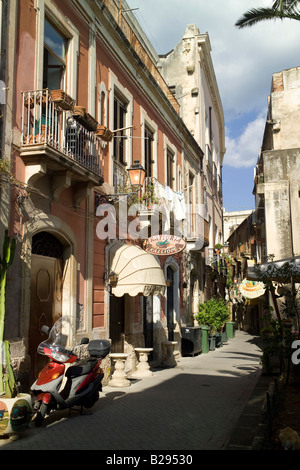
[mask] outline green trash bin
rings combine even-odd
[[[209,327],[204,325],[201,326],[202,335],[201,340],[202,338],[202,353],[207,353],[209,352],[209,348],[208,333]]]
[[[231,339],[235,337],[235,322],[226,322],[226,332],[229,339]]]

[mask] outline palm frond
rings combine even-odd
[[[243,16],[237,20],[238,21],[234,24],[239,28],[248,27],[252,26],[257,23],[265,20],[274,19],[275,15],[273,8],[255,8],[245,12]]]
[[[255,8],[245,12],[243,16],[236,21],[235,25],[240,29],[252,26],[262,21],[269,20],[281,19],[285,18],[300,21],[300,13],[298,9],[297,10],[297,5],[300,1],[294,1],[292,6],[291,4],[288,8],[276,10],[275,8]],[[280,6],[282,2],[278,1],[273,3]]]

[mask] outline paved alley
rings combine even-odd
[[[42,428],[37,429],[32,426],[20,439],[13,441],[0,439],[0,450],[105,450],[109,451],[140,450],[167,450],[171,451],[206,450],[219,450],[224,449],[261,374],[260,361],[261,351],[256,342],[256,338],[242,331],[237,331],[235,336],[220,348],[203,355],[180,358],[176,368],[153,368],[153,377],[132,381],[131,386],[121,389],[106,386],[91,413],[82,416],[73,411],[70,417],[68,411],[53,413],[46,419]]]

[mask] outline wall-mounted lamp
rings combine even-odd
[[[128,172],[130,183],[131,188],[132,187],[133,191],[138,192],[143,186],[146,174],[146,173],[145,169],[141,166],[139,160],[135,160],[133,165],[127,170]],[[101,200],[108,201],[110,201],[110,203],[114,203],[115,199],[119,196],[129,196],[133,194],[133,192],[128,192],[130,193],[121,192],[123,193],[105,194],[101,195]]]
[[[108,276],[109,284],[112,286],[116,286],[118,281],[118,276],[115,272],[111,271]]]
[[[223,254],[229,254],[229,244],[225,243],[224,245],[223,243],[223,249],[222,247]]]
[[[144,183],[146,172],[142,166],[140,164],[139,160],[135,160],[133,165],[127,170],[128,172],[131,186],[137,191],[142,188],[142,187]]]

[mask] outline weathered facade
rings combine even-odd
[[[201,34],[196,25],[191,24],[186,27],[184,35],[176,47],[166,55],[160,57],[159,65],[162,74],[180,105],[180,115],[204,153],[203,164],[199,175],[196,164],[189,158],[185,158],[184,176],[184,185],[188,187],[195,186],[194,180],[198,179],[197,184],[203,191],[196,190],[195,195],[191,194],[190,199],[194,199],[197,205],[196,217],[204,218],[204,237],[201,245],[193,240],[187,240],[187,262],[191,265],[188,287],[190,301],[186,304],[195,311],[199,300],[202,302],[216,294],[224,295],[225,279],[218,271],[214,269],[216,258],[214,248],[216,244],[224,242],[223,232],[222,195],[222,168],[225,151],[224,120],[222,105],[211,57],[211,47],[208,33]],[[186,312],[188,318],[190,312]]]
[[[300,254],[300,206],[299,202],[300,176],[300,165],[299,154],[300,150],[299,127],[300,88],[299,84],[300,74],[300,68],[297,67],[273,74],[271,91],[268,102],[268,112],[265,130],[260,155],[257,163],[254,190],[256,201],[257,237],[257,260],[265,262],[270,254],[274,260],[289,258]]]

